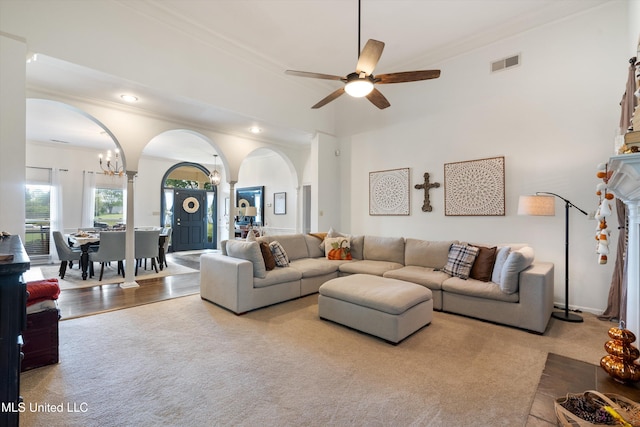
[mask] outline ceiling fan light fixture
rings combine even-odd
[[[120,96],[124,101],[129,102],[134,102],[138,101],[138,97],[128,94],[123,94]]]
[[[358,98],[363,97],[369,94],[373,90],[374,86],[373,82],[368,78],[356,78],[348,81],[345,86],[345,90],[350,96]]]

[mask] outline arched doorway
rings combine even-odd
[[[181,162],[169,168],[163,177],[161,185],[161,208],[162,216],[161,223],[163,227],[171,227],[171,238],[170,251],[174,252],[179,251],[213,249],[217,248],[217,216],[218,206],[217,187],[210,184],[209,179],[209,170],[200,164],[188,162]]]

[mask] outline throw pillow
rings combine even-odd
[[[491,281],[498,284],[501,283],[502,269],[511,250],[511,246],[504,246],[499,248],[497,252],[493,270],[492,277]]]
[[[333,227],[330,227],[329,231],[327,233],[326,237],[345,237],[345,235],[334,230]]]
[[[452,276],[458,277],[465,280],[469,278],[472,265],[479,251],[477,247],[467,245],[453,244],[449,251],[448,260],[443,270],[446,273]]]
[[[289,259],[284,249],[281,244],[277,241],[272,241],[269,245],[275,260],[276,266],[281,267],[289,267]]]
[[[262,278],[266,278],[266,268],[258,242],[248,242],[240,240],[229,240],[227,243],[227,250],[228,256],[243,259],[252,262],[254,277]]]
[[[248,230],[246,238],[246,241],[256,241],[256,235],[251,228],[250,230]]]
[[[497,249],[497,247],[487,247],[472,245],[480,249],[471,269],[470,274],[471,278],[485,282],[489,282],[491,279],[495,261]]]
[[[510,253],[502,269],[500,287],[502,291],[508,294],[512,294],[519,291],[519,273],[531,265],[534,259],[534,250],[530,247],[524,247]]]
[[[274,269],[276,265],[275,259],[268,243],[263,241],[259,243],[265,265],[267,271],[270,271]]]
[[[348,237],[326,237],[325,240],[325,246],[326,258],[329,260],[352,260],[350,245],[350,241]]]

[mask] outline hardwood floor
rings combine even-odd
[[[640,403],[640,386],[636,384],[622,384],[612,379],[601,367],[555,354],[549,354],[534,399],[526,426],[530,427],[541,426],[557,426],[557,419],[554,408],[554,400],[564,396],[568,393],[582,393],[588,390],[594,390],[604,393],[614,393]]]
[[[121,309],[194,294],[199,292],[199,286],[200,272],[150,279],[138,280],[139,287],[124,289],[115,284],[100,285],[86,288],[61,291],[58,301],[61,314],[61,320],[65,320],[113,310]],[[167,254],[167,262],[179,264],[199,270],[200,266],[197,256],[193,256],[178,254]]]

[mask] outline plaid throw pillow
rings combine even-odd
[[[281,267],[289,267],[289,260],[287,255],[284,249],[281,244],[277,241],[272,241],[269,245],[275,260],[276,266]]]
[[[479,251],[480,250],[476,247],[466,245],[454,244],[449,248],[448,261],[443,270],[446,273],[452,276],[458,277],[465,280],[469,278],[471,269]]]

